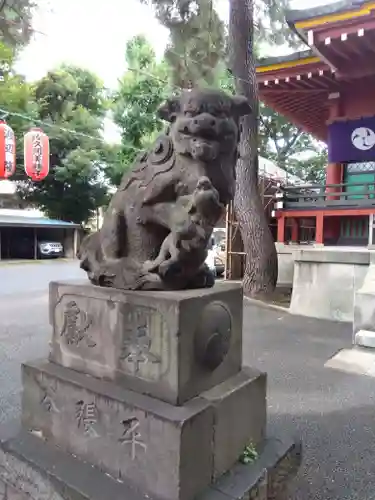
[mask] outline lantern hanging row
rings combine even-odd
[[[24,166],[26,174],[34,181],[41,181],[49,174],[49,137],[39,128],[32,128],[24,135]],[[0,120],[0,179],[7,179],[15,173],[16,167],[16,140],[15,135],[12,129],[4,120]]]

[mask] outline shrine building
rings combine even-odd
[[[289,26],[306,46],[305,50],[286,56],[268,58],[260,61],[256,69],[260,99],[267,105],[328,146],[328,163],[326,167],[326,183],[322,185],[284,186],[278,191],[273,213],[277,220],[277,241],[281,243],[301,242],[301,226],[313,227],[312,242],[319,245],[352,245],[365,247],[373,245],[373,232],[375,208],[375,1],[343,0],[329,5],[303,10],[288,12],[286,18]]]

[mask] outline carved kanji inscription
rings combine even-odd
[[[47,385],[41,383],[39,384],[43,392],[43,395],[40,402],[46,411],[49,412],[59,413],[59,409],[55,401],[56,399],[57,385],[57,381],[51,381],[51,383]]]
[[[121,366],[124,371],[130,374],[152,379],[158,379],[162,374],[166,372],[169,366],[169,352],[168,347],[169,343],[168,330],[167,326],[161,314],[152,308],[139,306],[129,311],[125,317],[124,332],[123,337],[122,348],[120,356]]]
[[[81,400],[76,403],[76,419],[78,427],[83,429],[85,434],[91,437],[99,437],[99,435],[95,428],[95,424],[97,423],[97,417],[98,413],[97,408],[94,402],[87,403]]]
[[[147,451],[147,445],[142,441],[142,437],[140,431],[140,423],[137,418],[133,417],[122,421],[123,433],[119,440],[121,444],[130,448],[131,458],[134,461],[137,457],[137,452],[140,450]]]
[[[160,357],[153,354],[151,351],[152,340],[149,333],[147,323],[143,321],[143,323],[134,327],[131,331],[130,338],[126,338],[124,341],[121,355],[121,359],[126,360],[133,364],[135,374],[139,373],[140,365],[144,363],[160,363]]]
[[[63,324],[60,335],[65,338],[66,344],[78,346],[83,340],[88,347],[95,347],[96,343],[91,338],[88,333],[88,330],[92,323],[92,317],[87,313],[79,308],[77,304],[74,300],[70,300],[66,305],[63,315],[64,315]]]

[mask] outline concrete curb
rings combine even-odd
[[[269,309],[275,310],[290,314],[290,309],[274,304],[264,302],[260,300],[251,298],[244,295],[244,300],[245,300],[251,304],[264,308]]]
[[[0,260],[0,267],[3,267],[19,265],[41,264],[44,264],[54,262],[58,262],[60,263],[74,261],[75,259],[66,258],[63,258],[59,259],[31,259],[8,261],[4,260]]]
[[[37,260],[26,260],[24,261],[0,261],[0,267],[9,267],[13,266],[22,265],[39,264],[41,261]]]

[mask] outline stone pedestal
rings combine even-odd
[[[370,376],[375,376],[375,252],[371,251],[369,254],[369,265],[361,287],[355,292],[354,299],[353,341],[353,347],[350,349],[343,349],[327,362],[326,366],[332,368],[348,372]]]
[[[277,498],[276,492],[283,492],[287,479],[295,473],[300,461],[300,449],[292,441],[266,440],[266,375],[255,370],[242,367],[242,289],[238,284],[221,283],[212,289],[180,292],[125,292],[86,284],[52,283],[50,289],[50,320],[53,332],[49,359],[25,363],[22,367],[22,431],[17,437],[3,444],[0,453],[0,498],[44,500],[150,498],[165,500],[192,500],[196,498]],[[252,465],[238,465],[239,457],[248,445],[258,449],[259,457]],[[79,471],[89,479],[95,470],[95,478],[87,484],[73,471]]]
[[[354,304],[353,338],[353,343],[359,346],[373,348],[375,347],[375,252],[370,252],[370,263],[362,286],[355,295]]]
[[[203,391],[215,386],[240,371],[242,360],[242,289],[236,284],[222,284],[212,289],[169,292],[124,292],[85,284],[79,285],[52,283],[50,287],[50,321],[53,328],[52,345],[50,360],[63,366],[97,377],[111,380],[137,392],[141,392],[173,404],[182,404]]]

